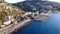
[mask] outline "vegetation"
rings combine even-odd
[[[4,22],[6,20],[6,16],[14,16],[12,17],[17,18],[17,16],[21,14],[22,12],[23,11],[19,8],[17,8],[17,7],[5,2],[1,2],[0,5],[0,22]]]
[[[60,3],[47,1],[40,1],[36,0],[38,1],[29,1],[19,2],[12,5],[14,5],[19,7],[26,11],[35,11],[32,9],[36,8],[36,10],[39,10],[41,12],[42,9],[47,10],[45,11],[50,10],[55,11],[56,10],[60,11]]]

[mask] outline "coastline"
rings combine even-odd
[[[16,31],[16,29],[20,28],[26,25],[26,23],[27,25],[30,20],[31,22],[31,19],[27,19],[27,20],[22,21],[16,24],[13,24],[7,27],[6,26],[6,30],[5,28],[1,29],[0,34],[9,34],[14,31]]]

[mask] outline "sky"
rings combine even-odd
[[[7,2],[11,3],[15,3],[24,1],[26,0],[4,0]]]
[[[48,0],[51,1],[60,3],[60,0]]]
[[[15,3],[24,1],[26,0],[4,0],[7,2],[11,3]],[[47,0],[50,1],[56,2],[60,3],[60,0]]]

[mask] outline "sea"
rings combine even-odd
[[[11,34],[60,34],[60,12],[56,13],[51,13],[47,15],[49,18],[47,21],[43,22],[37,21],[39,20],[35,20],[29,21],[31,22],[27,25],[21,28],[16,31],[15,31]]]

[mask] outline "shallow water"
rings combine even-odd
[[[33,20],[30,22],[31,23],[26,26],[18,30],[16,31],[18,32],[14,32],[11,34],[60,34],[60,13],[52,14],[53,13],[49,14],[48,13],[49,18],[46,22],[42,22],[35,20]]]

